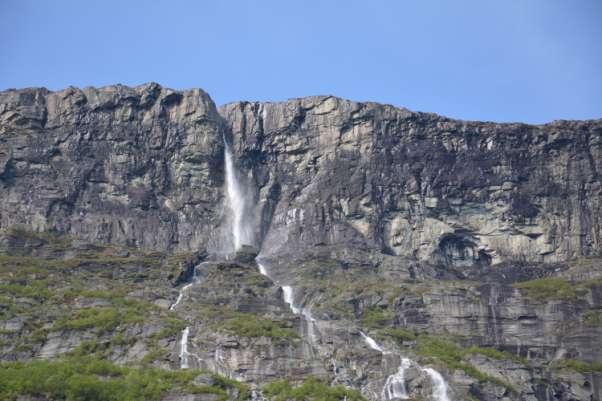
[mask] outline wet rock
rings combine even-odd
[[[252,246],[248,245],[243,245],[236,253],[234,260],[237,262],[250,264],[254,263],[255,259],[259,253],[257,249]]]

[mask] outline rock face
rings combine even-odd
[[[602,400],[602,180],[602,120],[553,122],[545,125],[505,124],[460,121],[373,103],[358,103],[331,97],[313,97],[277,103],[234,102],[218,109],[202,90],[176,91],[151,84],[137,87],[71,88],[57,92],[33,89],[0,91],[0,266],[1,360],[52,358],[87,347],[97,337],[102,343],[103,357],[118,363],[150,363],[158,367],[178,369],[185,354],[189,368],[202,368],[259,387],[278,378],[299,382],[310,376],[356,389],[373,401],[380,400],[387,377],[398,372],[402,356],[417,361],[403,376],[408,396],[418,400],[442,401],[422,366],[436,367],[448,382],[452,400]],[[239,179],[249,190],[249,215],[256,243],[246,244],[225,260],[226,232],[224,140],[231,144]],[[94,310],[115,313],[105,328],[70,326],[64,319]],[[61,296],[39,298],[15,285],[54,291]],[[360,331],[375,337],[386,352],[376,352],[363,340]],[[88,278],[92,292],[78,289]],[[186,350],[182,352],[182,330],[186,327]],[[144,310],[146,325],[133,311]],[[290,299],[283,300],[283,287],[290,289]]]
[[[123,244],[156,250],[186,250],[202,248],[219,219],[222,181],[222,121],[208,95],[200,90],[178,92],[150,84],[134,88],[118,86],[102,88],[68,89],[53,93],[40,89],[1,92],[0,97],[0,171],[1,193],[0,226],[25,225],[39,231],[54,231],[68,234],[94,242]]]
[[[11,90],[0,93],[0,182],[2,186],[0,228],[22,223],[38,230],[59,231],[97,242],[126,244],[161,250],[197,250],[220,220],[223,177],[223,136],[231,136],[241,169],[255,183],[261,223],[256,226],[266,240],[263,252],[290,251],[291,242],[300,248],[317,244],[359,244],[395,254],[457,266],[476,264],[487,265],[510,259],[544,262],[556,262],[599,253],[602,234],[600,169],[602,142],[602,121],[562,121],[540,126],[468,122],[371,103],[356,103],[332,97],[314,97],[278,103],[238,103],[226,105],[218,112],[208,95],[200,90],[179,92],[149,84],[138,87],[71,88],[55,93],[42,89]]]
[[[468,122],[371,103],[356,103],[332,97],[314,97],[278,103],[237,103],[224,106],[220,112],[228,122],[243,168],[252,170],[263,208],[264,251],[277,252],[292,241],[300,245],[356,243],[380,249],[384,252],[457,266],[477,264],[484,265],[518,259],[541,262],[554,262],[600,253],[601,182],[598,172],[602,158],[602,121],[576,122],[561,121],[541,126]]]

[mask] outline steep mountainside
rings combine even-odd
[[[469,400],[602,400],[602,120],[556,122],[540,125],[469,122],[372,103],[359,103],[328,96],[296,99],[278,103],[240,102],[217,108],[203,90],[176,91],[148,83],[139,87],[69,88],[55,93],[42,88],[0,91],[0,351],[9,379],[0,379],[0,395],[16,398],[23,393],[40,400],[76,396],[27,387],[20,378],[59,364],[85,366],[98,387],[109,377],[89,366],[110,360],[123,395],[133,376],[160,375],[164,385],[139,398],[173,400],[262,399],[284,400],[325,394],[327,400]]]

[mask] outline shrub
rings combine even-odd
[[[462,370],[468,375],[480,381],[486,381],[500,385],[512,391],[515,391],[510,384],[499,379],[488,375],[464,360],[465,356],[472,353],[476,353],[483,354],[487,356],[505,356],[506,354],[498,351],[475,347],[464,349],[450,341],[424,336],[418,338],[417,347],[417,353],[421,356],[438,360],[444,363],[448,368],[453,369]],[[505,358],[495,358],[498,359],[507,359]]]
[[[383,334],[392,338],[399,343],[410,341],[416,341],[417,335],[410,331],[402,329],[396,328],[387,328],[382,331]]]
[[[143,321],[143,310],[135,308],[99,307],[93,307],[76,310],[69,316],[58,319],[53,326],[53,330],[71,329],[76,330],[81,330],[95,328],[98,332],[102,333],[110,331],[123,324],[139,323]]]
[[[44,399],[78,401],[160,401],[167,391],[177,389],[183,392],[202,394],[215,394],[219,396],[218,400],[223,401],[228,398],[227,390],[234,388],[238,389],[240,395],[246,398],[249,392],[245,385],[212,374],[214,384],[199,386],[192,382],[202,372],[192,370],[175,372],[152,368],[135,368],[121,367],[104,360],[96,359],[90,356],[73,356],[65,359],[50,361],[38,360],[25,363],[20,362],[0,363],[0,399],[10,401],[16,400],[24,396],[39,397]]]
[[[582,319],[585,325],[590,326],[601,326],[602,324],[602,312],[593,310],[588,310],[590,311],[587,311],[583,314]]]
[[[577,371],[581,373],[598,373],[602,372],[602,362],[587,362],[579,360],[568,359],[557,362],[553,365],[555,368],[566,369]]]
[[[290,339],[299,337],[295,331],[289,328],[284,327],[278,322],[269,319],[263,318],[253,314],[247,313],[236,313],[235,316],[227,319],[221,323],[223,328],[237,335],[248,337],[268,337],[274,339]]]
[[[264,394],[274,401],[344,401],[365,401],[365,399],[357,390],[351,390],[341,386],[330,387],[323,382],[314,378],[306,379],[300,386],[293,386],[290,382],[283,380],[270,383],[264,386]]]
[[[544,278],[513,284],[513,286],[518,289],[524,290],[528,297],[541,301],[552,300],[564,300],[571,301],[577,299],[577,294],[575,288],[571,283],[559,278]]]
[[[386,311],[378,306],[375,306],[368,309],[363,313],[362,320],[362,326],[372,329],[377,329],[382,327],[386,325],[391,318],[390,314]]]

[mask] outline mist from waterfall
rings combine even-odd
[[[225,137],[224,138],[225,176],[226,194],[226,202],[229,233],[232,245],[229,251],[234,252],[238,251],[243,245],[254,245],[254,233],[250,223],[252,220],[249,215],[250,207],[249,197],[249,192],[241,182],[237,174],[234,163],[232,151]]]

